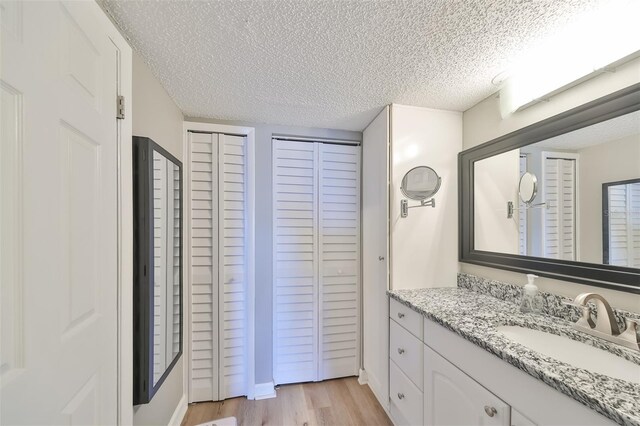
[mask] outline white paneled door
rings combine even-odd
[[[201,133],[189,132],[189,142],[191,171],[190,178],[190,227],[191,243],[190,252],[191,314],[190,323],[191,331],[190,402],[219,400],[248,394],[247,311],[247,191],[247,144],[246,137],[213,133]]]
[[[118,226],[118,126],[116,116],[116,101],[118,90],[119,49],[110,36],[109,24],[95,2],[1,2],[2,56],[1,94],[2,110],[0,162],[1,185],[1,327],[2,341],[0,346],[1,424],[100,425],[117,424]]]
[[[273,139],[274,232],[274,379],[276,384],[324,380],[331,378],[357,375],[360,360],[360,147],[356,146],[280,140]]]

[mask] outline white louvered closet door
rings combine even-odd
[[[220,331],[220,386],[221,400],[247,394],[247,361],[246,284],[245,239],[246,221],[245,215],[246,191],[245,179],[246,151],[246,137],[219,134],[220,191],[219,204],[220,219],[219,258],[219,297],[222,302],[219,313]]]
[[[318,275],[318,250],[317,213],[318,209],[317,144],[312,143],[273,140],[274,249],[274,379],[277,384],[317,381],[318,349]]]
[[[544,211],[544,257],[566,260],[577,260],[576,225],[576,159],[545,157],[544,162],[544,188],[545,202],[549,205]]]
[[[360,146],[320,144],[319,155],[319,243],[319,328],[319,352],[320,356],[319,373],[319,380],[357,375],[359,366],[360,338],[359,322],[360,312]]]
[[[359,360],[360,198],[360,148],[356,147],[308,142],[273,140],[274,190],[274,379],[277,384],[324,380],[329,378],[357,375]]]
[[[190,394],[191,402],[219,400],[247,394],[247,353],[245,232],[246,228],[245,208],[246,183],[246,137],[206,133],[189,133],[191,156],[191,343]]]

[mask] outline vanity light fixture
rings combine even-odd
[[[615,72],[616,68],[640,56],[640,27],[637,23],[637,18],[640,14],[640,2],[632,0],[614,0],[592,10],[565,27],[563,31],[540,42],[509,69],[509,75],[500,91],[500,110],[503,118],[549,98],[578,84],[606,72]]]

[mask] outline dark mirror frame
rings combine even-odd
[[[474,248],[474,162],[541,141],[629,113],[640,110],[640,83],[638,83],[588,103],[464,151],[458,155],[459,192],[459,261],[461,262],[525,273],[535,273],[541,276],[640,294],[640,273],[639,269],[572,261],[560,260],[476,250]]]
[[[602,234],[603,256],[603,264],[609,264],[609,202],[609,195],[608,191],[611,186],[625,185],[630,184],[640,183],[640,178],[621,181],[602,183]]]
[[[133,276],[133,405],[145,404],[149,402],[161,386],[183,353],[183,254],[183,182],[182,163],[150,138],[133,136],[133,224],[134,242],[133,251],[134,255]],[[180,216],[181,220],[179,233],[180,245],[180,340],[179,351],[153,387],[153,309],[154,292],[153,277],[154,265],[153,240],[153,156],[154,150],[179,167],[180,181]]]

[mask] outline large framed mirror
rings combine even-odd
[[[636,293],[640,293],[640,184],[640,102],[640,83],[494,140],[462,152],[459,156],[460,238],[459,260],[463,262],[544,276]]]
[[[134,387],[133,392],[134,405],[145,404],[151,400],[182,354],[183,343],[182,328],[183,321],[182,304],[183,291],[182,278],[183,253],[182,234],[182,163],[149,138],[133,137],[134,261],[133,306]]]

